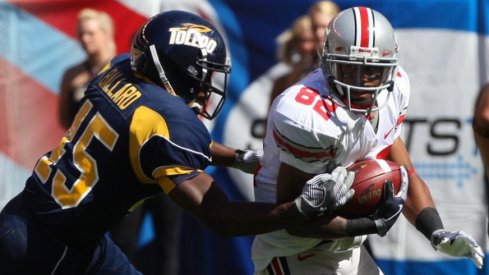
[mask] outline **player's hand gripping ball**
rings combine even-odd
[[[351,218],[368,217],[374,213],[381,202],[384,195],[384,183],[388,180],[392,182],[394,189],[394,194],[398,193],[403,180],[408,180],[407,177],[406,170],[396,163],[388,160],[370,159],[365,159],[357,162],[348,167],[347,170],[355,172],[355,177],[351,188],[355,190],[354,197],[342,207],[336,211],[337,214],[345,218]]]

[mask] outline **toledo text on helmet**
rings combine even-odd
[[[169,30],[171,34],[169,44],[172,45],[185,45],[195,47],[204,50],[209,54],[212,54],[216,47],[218,43],[214,40],[205,35],[205,34],[213,31],[206,26],[188,23],[184,23],[181,27],[171,28]]]

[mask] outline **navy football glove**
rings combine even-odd
[[[384,185],[384,196],[383,200],[377,210],[374,214],[372,218],[375,223],[377,230],[377,234],[381,236],[385,236],[389,230],[394,224],[398,218],[401,213],[407,196],[407,192],[409,184],[407,173],[403,166],[401,166],[401,176],[402,180],[400,188],[398,193],[394,195],[393,185],[391,181],[386,181]]]

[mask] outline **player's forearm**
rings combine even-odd
[[[482,162],[484,166],[485,175],[487,178],[487,174],[489,171],[489,129],[487,135],[487,136],[483,134],[476,131],[474,131],[474,135],[476,143],[479,148],[480,153]]]
[[[346,226],[347,220],[338,216],[333,218],[324,216],[319,218],[292,226],[287,228],[287,232],[292,235],[300,237],[316,238],[321,239],[334,239],[348,237]]]
[[[477,98],[474,110],[472,128],[475,135],[477,144],[481,150],[481,156],[485,162],[489,160],[484,152],[486,152],[489,146],[489,99],[489,85],[485,85],[487,86],[482,87]]]
[[[207,215],[204,222],[211,228],[221,235],[228,236],[251,235],[260,234],[280,229],[298,223],[303,222],[307,219],[298,210],[294,202],[290,202],[277,205],[265,203],[243,203],[231,202],[225,207],[219,207],[219,209],[209,209],[207,212],[211,215]]]
[[[489,176],[489,84],[484,85],[479,92],[476,102],[474,110],[472,128],[476,144],[478,146],[481,158],[484,168],[484,175],[486,179],[486,182],[488,182]],[[486,196],[489,201],[489,197],[486,191]]]
[[[226,235],[252,235],[264,233],[286,227],[307,220],[306,216],[300,212],[295,202],[287,202],[280,204],[245,202],[234,202],[229,200],[225,193],[213,179],[208,175],[204,173],[200,174],[179,184],[172,190],[168,194],[176,203],[194,215],[201,221],[219,234]]]
[[[420,177],[415,174],[410,176],[410,183],[408,193],[409,194],[405,203],[403,211],[404,216],[406,217],[411,224],[415,225],[417,217],[424,209],[429,208],[436,208],[430,192],[428,187],[424,181]]]
[[[403,213],[410,223],[414,225],[418,231],[419,231],[428,239],[430,239],[432,233],[439,229],[443,229],[443,224],[437,211],[429,190],[427,186],[423,180],[415,174],[410,176],[410,186],[408,199],[406,201]]]
[[[229,147],[219,143],[213,142],[211,146],[212,161],[212,165],[217,166],[225,166],[230,167],[234,163],[236,155],[236,149],[231,147]]]

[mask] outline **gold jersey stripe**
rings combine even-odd
[[[168,139],[170,138],[169,130],[165,119],[155,111],[145,106],[140,106],[135,112],[130,127],[130,135],[129,146],[131,165],[139,181],[146,183],[152,183],[156,182],[146,175],[144,174],[139,157],[141,148],[152,136],[162,136]]]

